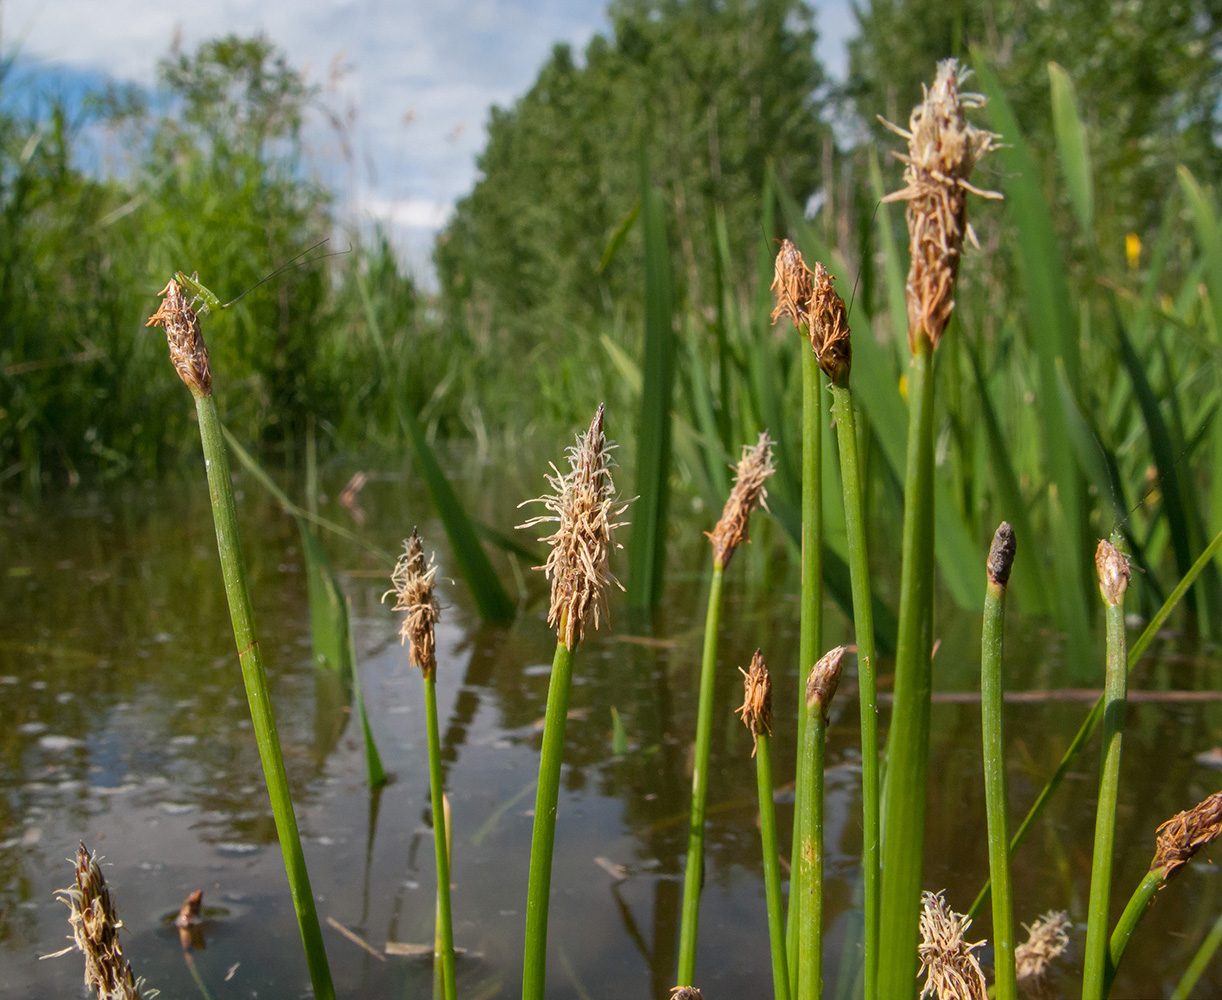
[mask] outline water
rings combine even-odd
[[[37,961],[66,944],[66,909],[51,893],[70,882],[69,859],[79,839],[101,854],[126,927],[122,943],[137,972],[169,997],[199,996],[170,920],[192,890],[204,890],[206,947],[194,960],[213,997],[308,997],[309,986],[234,653],[204,490],[195,480],[115,493],[73,493],[31,508],[12,501],[3,515],[0,636],[0,978],[13,998],[80,995],[81,964],[76,956]],[[431,987],[430,959],[383,954],[387,943],[428,944],[432,939],[434,880],[421,681],[397,643],[395,619],[379,601],[391,565],[360,549],[327,543],[353,602],[360,667],[373,730],[392,782],[375,796],[365,788],[362,739],[336,682],[312,666],[301,555],[295,525],[243,478],[240,511],[258,623],[269,666],[281,736],[319,911],[369,943],[377,958],[325,923],[323,930],[340,997],[423,996]],[[601,998],[668,995],[675,962],[704,592],[705,543],[698,537],[675,541],[667,604],[648,638],[630,637],[621,607],[577,656],[559,813],[549,951],[549,995]],[[505,563],[507,580],[520,580],[523,612],[508,630],[480,626],[461,583],[441,581],[438,695],[454,839],[453,898],[460,990],[467,998],[517,995],[534,783],[553,637],[546,627],[542,574],[513,574]],[[761,646],[776,678],[778,821],[791,824],[792,719],[797,692],[795,569],[763,525],[729,573],[718,706],[697,978],[707,997],[764,997],[771,991],[750,738],[732,712],[742,693],[734,668]],[[1222,703],[1181,701],[1130,707],[1118,823],[1114,913],[1149,865],[1156,825],[1222,786],[1222,775],[1202,754],[1222,744]],[[936,703],[926,883],[966,910],[987,871],[977,703]],[[1017,860],[1016,918],[1027,923],[1049,908],[1068,908],[1076,926],[1056,995],[1075,993],[1083,939],[1098,757],[1086,753]],[[853,894],[860,841],[855,699],[851,675],[838,693],[829,734],[827,794],[828,996],[853,953]],[[1222,874],[1201,856],[1161,893],[1126,956],[1114,997],[1166,996],[1220,909]],[[1011,705],[1007,718],[1014,823],[1050,774],[1089,704],[1059,700]],[[419,482],[376,475],[360,497],[370,516],[363,534],[393,550],[416,522],[446,576],[453,564]],[[1218,652],[1171,635],[1134,677],[1134,688],[1217,690]],[[1006,654],[1010,688],[1061,688],[1058,638],[1036,623],[1010,617]],[[977,688],[979,622],[957,613],[942,620],[936,687],[944,693]],[[513,502],[541,488],[528,474],[467,463],[457,470],[494,524],[511,526]],[[1193,995],[1222,996],[1222,961],[1215,961]],[[625,723],[629,750],[612,755],[612,707]],[[830,642],[845,638],[845,624],[833,611]],[[989,934],[987,913],[976,922],[973,940]],[[336,494],[352,469],[327,477]],[[332,502],[324,515],[349,516]]]

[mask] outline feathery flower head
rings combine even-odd
[[[1150,869],[1164,868],[1164,881],[1181,867],[1189,862],[1198,851],[1222,834],[1222,791],[1208,797],[1192,809],[1179,813],[1161,825],[1157,830],[1156,851]]]
[[[616,496],[610,473],[610,446],[603,433],[604,408],[601,404],[586,434],[567,450],[571,472],[562,475],[553,463],[547,479],[554,492],[523,503],[540,502],[551,512],[525,521],[520,528],[551,522],[558,524],[553,534],[539,539],[552,547],[545,564],[539,567],[551,582],[551,601],[548,621],[569,650],[583,640],[588,623],[598,628],[601,616],[606,617],[606,590],[610,581],[620,586],[608,569],[611,549],[620,547],[613,540],[613,530],[624,525],[613,521],[629,507]]]
[[[171,279],[160,294],[163,298],[158,309],[146,322],[146,326],[160,325],[165,329],[171,360],[181,379],[195,395],[211,396],[211,378],[208,354],[201,332],[199,318],[176,281]]]
[[[809,337],[809,329],[803,330],[803,326],[808,324],[807,310],[810,302],[812,273],[806,265],[800,252],[790,240],[783,239],[774,264],[774,279],[770,287],[776,298],[776,305],[771,315],[773,325],[781,315],[787,315],[799,330]]]
[[[1101,593],[1105,602],[1112,607],[1117,606],[1123,602],[1124,596],[1131,578],[1131,568],[1128,560],[1120,550],[1108,540],[1101,539],[1097,548],[1095,558]]]
[[[934,85],[924,88],[924,97],[911,114],[908,130],[880,119],[884,125],[908,141],[908,154],[895,154],[905,165],[904,188],[885,196],[883,202],[906,201],[910,244],[910,269],[907,281],[908,333],[910,348],[915,353],[919,338],[925,336],[936,349],[954,308],[953,295],[964,239],[968,232],[965,201],[969,192],[988,198],[1001,198],[1000,193],[980,190],[967,181],[977,161],[994,147],[999,136],[968,123],[964,109],[983,107],[983,95],[961,92],[960,87],[968,72],[959,68],[955,59],[939,62]]]
[[[935,997],[939,1000],[987,1000],[987,983],[974,950],[983,946],[984,941],[968,944],[964,938],[971,924],[971,918],[952,911],[946,903],[941,892],[933,893],[927,891],[922,893],[922,910],[919,923],[921,940],[918,948],[922,971],[927,977],[919,997]]]
[[[1015,954],[1017,977],[1027,992],[1037,992],[1052,962],[1066,951],[1069,943],[1069,930],[1071,922],[1066,911],[1049,911],[1029,926],[1023,925],[1028,932],[1028,939],[1016,947]]]
[[[812,346],[819,365],[833,384],[842,385],[848,382],[851,366],[851,345],[847,311],[844,301],[834,288],[833,279],[821,263],[816,262],[811,296],[807,309]]]
[[[744,703],[737,711],[753,737],[753,748],[752,757],[755,756],[759,735],[770,735],[772,722],[772,697],[770,676],[760,650],[756,649],[748,672],[738,668],[744,677]]]
[[[710,538],[714,553],[714,563],[724,569],[728,565],[737,546],[747,540],[749,514],[760,505],[766,507],[766,481],[775,471],[772,461],[772,443],[766,431],[761,434],[755,447],[743,446],[742,456],[736,467],[736,480],[722,514],[713,531],[704,533]]]
[[[439,618],[440,607],[434,593],[436,567],[432,559],[425,559],[421,540],[415,528],[411,537],[404,542],[404,552],[399,558],[390,577],[394,588],[383,595],[383,601],[391,592],[397,596],[393,610],[406,612],[400,628],[401,643],[411,640],[409,659],[412,665],[419,667],[426,679],[431,677],[436,669],[435,646],[435,625]]]

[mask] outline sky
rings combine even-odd
[[[459,198],[473,187],[490,105],[507,106],[528,89],[556,42],[569,42],[579,53],[596,32],[608,32],[604,0],[471,0],[215,0],[187,3],[164,0],[0,0],[0,50],[6,58],[17,54],[22,79],[54,79],[60,88],[108,80],[151,87],[157,61],[177,38],[188,52],[205,39],[232,32],[247,35],[262,32],[286,53],[290,64],[323,88],[322,101],[331,114],[316,116],[306,135],[311,171],[336,191],[341,220],[363,227],[379,221],[389,229],[410,270],[427,281],[432,240]],[[816,0],[820,59],[833,77],[842,75],[845,63],[844,43],[853,29],[848,0]]]

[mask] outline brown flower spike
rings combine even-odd
[[[939,1000],[987,1000],[987,983],[974,951],[984,945],[984,941],[968,944],[964,938],[971,924],[970,918],[952,911],[940,893],[923,892],[920,922],[921,941],[919,947],[921,970],[927,977],[919,997],[935,997]]]
[[[1222,791],[1208,797],[1192,809],[1177,814],[1158,828],[1155,855],[1150,867],[1151,871],[1162,867],[1164,882],[1181,867],[1189,862],[1198,851],[1222,834]]]
[[[996,135],[967,123],[963,109],[982,107],[983,96],[959,91],[965,75],[953,58],[939,63],[934,84],[924,90],[924,99],[912,112],[907,130],[883,120],[883,124],[908,141],[908,154],[895,154],[905,165],[904,188],[885,196],[883,202],[906,201],[910,244],[910,268],[906,288],[909,345],[914,354],[922,335],[936,348],[954,310],[953,295],[964,239],[967,234],[966,201],[968,192],[988,198],[1001,198],[999,193],[977,189],[967,181],[977,161],[995,146]]]
[[[828,720],[831,702],[837,689],[841,674],[843,655],[855,648],[848,646],[838,646],[826,653],[812,668],[808,676],[805,695],[808,712],[818,709],[824,722]]]
[[[1025,993],[1041,995],[1043,981],[1052,962],[1066,951],[1069,943],[1069,930],[1072,925],[1066,911],[1049,911],[1029,926],[1023,925],[1028,932],[1028,940],[1016,946],[1015,953],[1017,979],[1023,986]]]
[[[813,274],[806,265],[800,252],[790,240],[783,239],[774,264],[774,279],[770,287],[776,299],[776,305],[771,315],[773,325],[783,315],[788,316],[799,331],[809,337],[809,328],[807,311],[811,298]]]
[[[1128,559],[1109,541],[1103,538],[1097,547],[1095,559],[1101,593],[1105,602],[1112,607],[1122,604],[1131,576],[1131,569]]]
[[[744,703],[737,711],[753,737],[753,746],[752,757],[755,756],[759,736],[770,736],[772,721],[772,701],[770,676],[760,650],[756,649],[748,672],[738,668],[744,677]]]
[[[391,576],[393,590],[383,595],[383,601],[392,591],[396,596],[394,611],[406,611],[400,629],[401,643],[410,640],[409,662],[421,669],[425,678],[431,677],[436,669],[435,646],[435,625],[439,618],[440,607],[434,594],[436,568],[431,559],[426,562],[419,533],[414,529],[411,538],[404,542],[404,553],[399,557]]]
[[[842,298],[835,290],[832,277],[820,262],[816,262],[812,292],[808,308],[812,347],[819,365],[833,384],[842,385],[847,384],[851,367],[851,348],[847,309]]]
[[[736,466],[736,480],[722,514],[713,531],[705,533],[712,542],[715,566],[727,567],[737,546],[747,540],[749,516],[753,510],[762,505],[766,508],[766,481],[775,471],[772,461],[772,444],[766,432],[762,432],[754,449],[744,445],[741,459]]]
[[[539,540],[552,545],[545,565],[539,567],[551,581],[551,602],[548,621],[569,650],[582,641],[591,618],[594,628],[599,627],[600,615],[606,616],[606,591],[609,581],[619,584],[609,572],[609,558],[613,543],[613,530],[623,525],[614,521],[629,505],[615,496],[610,470],[609,445],[603,433],[604,408],[601,404],[586,434],[568,452],[571,471],[564,475],[552,464],[552,474],[546,477],[555,493],[526,501],[542,503],[551,513],[532,518],[518,527],[525,528],[552,521],[558,525],[554,533]]]
[[[171,360],[181,379],[196,396],[211,396],[211,378],[208,354],[201,332],[199,318],[176,281],[171,279],[161,293],[163,297],[158,309],[146,322],[146,326],[160,325],[165,329]]]

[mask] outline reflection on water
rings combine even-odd
[[[208,945],[193,958],[214,997],[301,997],[309,988],[229,629],[205,495],[194,483],[122,495],[72,495],[34,510],[15,505],[4,514],[0,602],[0,980],[16,998],[76,995],[82,974],[76,957],[36,961],[63,946],[69,927],[51,891],[67,883],[78,838],[100,853],[126,925],[125,948],[137,971],[170,997],[198,995],[171,918],[191,892],[203,889]],[[327,924],[324,933],[340,996],[421,996],[431,989],[430,960],[384,949],[432,942],[434,884],[421,683],[396,641],[393,617],[378,601],[390,570],[365,553],[327,543],[352,599],[363,686],[390,785],[373,795],[365,788],[361,739],[340,684],[312,667],[303,569],[294,524],[248,485],[240,513],[283,746],[320,913],[372,945],[375,956]],[[554,867],[549,979],[553,996],[666,997],[675,964],[701,626],[703,539],[673,553],[669,601],[648,642],[617,633],[596,633],[577,659]],[[505,630],[480,627],[461,584],[443,581],[438,683],[446,782],[453,808],[453,898],[461,993],[469,997],[515,996],[519,979],[534,779],[553,638],[542,621],[541,580],[529,580],[519,623]],[[793,566],[758,543],[730,572],[724,683],[718,692],[698,978],[708,997],[766,996],[770,979],[750,737],[731,711],[742,695],[735,667],[761,646],[777,680],[775,761],[792,762],[797,678]],[[1116,911],[1148,865],[1157,823],[1219,788],[1222,777],[1202,753],[1222,744],[1220,704],[1172,702],[1131,707],[1117,831]],[[927,885],[966,909],[986,872],[978,704],[936,704]],[[1098,757],[1087,754],[1016,863],[1017,917],[1026,923],[1050,908],[1068,908],[1082,938]],[[848,676],[832,710],[827,780],[828,984],[856,963],[855,861],[860,844],[855,701]],[[1114,996],[1165,996],[1216,915],[1222,874],[1196,862],[1160,897],[1130,951]],[[1086,712],[1085,704],[1052,700],[1008,708],[1014,813],[1030,803]],[[443,535],[417,484],[374,477],[361,494],[368,538],[388,550],[417,522],[444,575],[451,571]],[[1013,688],[1060,687],[1057,638],[1012,617],[1006,661]],[[1171,639],[1134,679],[1134,688],[1217,689],[1218,660]],[[971,691],[977,686],[979,624],[963,615],[943,623],[938,690]],[[468,472],[497,486],[481,493],[499,504],[511,490],[498,470]],[[612,708],[627,730],[627,752],[612,754]],[[1222,969],[1217,961],[1196,995],[1222,994]],[[782,830],[792,819],[792,789],[777,791]],[[482,515],[506,528],[514,515],[507,503]],[[848,636],[835,615],[828,645]],[[1061,985],[1073,993],[1076,955]]]

